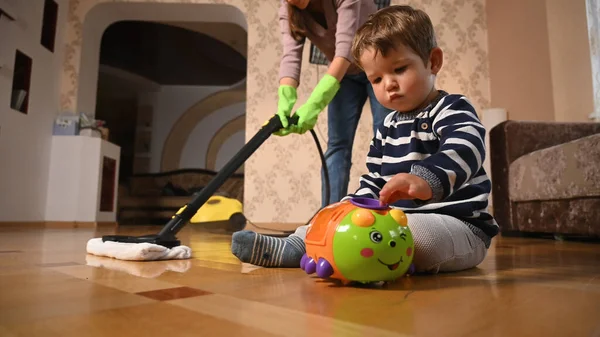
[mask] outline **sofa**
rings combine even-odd
[[[492,209],[503,235],[547,235],[596,238],[600,237],[600,123],[574,123],[509,120],[495,126],[489,132],[489,147],[492,187]]]
[[[119,195],[117,211],[117,220],[119,224],[163,224],[182,207],[192,200],[193,194],[202,190],[215,176],[217,172],[204,169],[180,169],[171,171],[156,173],[137,174],[130,177],[126,184],[122,184],[119,189]],[[220,195],[236,199],[243,203],[244,173],[233,173],[213,195]]]

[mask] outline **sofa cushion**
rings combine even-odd
[[[547,201],[526,201],[514,203],[514,224],[520,232],[556,233],[574,235],[580,235],[596,237],[600,236],[600,212],[592,211],[600,208],[600,198],[578,198],[574,199],[567,199]]]
[[[561,199],[600,196],[600,134],[595,134],[562,144],[529,153],[518,158],[509,167],[509,194],[512,201],[554,200]]]

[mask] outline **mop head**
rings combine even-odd
[[[156,278],[166,272],[186,273],[192,266],[192,261],[188,259],[184,260],[174,260],[156,261],[153,263],[147,263],[143,261],[123,261],[111,258],[95,256],[95,255],[88,254],[86,257],[86,263],[89,266],[127,273],[131,275],[146,278]]]
[[[149,243],[128,243],[109,241],[103,242],[101,238],[93,238],[88,241],[87,246],[87,253],[98,256],[110,257],[119,260],[142,261],[170,260],[187,259],[191,258],[191,250],[189,247],[182,245],[171,248],[167,248],[160,245]]]

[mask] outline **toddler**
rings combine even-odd
[[[360,27],[353,41],[352,55],[357,65],[364,70],[380,103],[393,111],[387,116],[371,142],[366,161],[368,173],[362,176],[358,190],[343,199],[357,196],[375,198],[405,212],[414,240],[415,247],[414,264],[417,272],[437,273],[464,270],[478,265],[485,257],[492,238],[498,233],[498,225],[487,209],[491,183],[482,165],[485,157],[485,130],[469,100],[461,94],[451,94],[435,88],[435,79],[443,64],[443,52],[437,44],[432,23],[425,12],[406,6],[390,6],[375,13]],[[304,240],[308,226],[302,226],[287,238],[268,237],[251,231],[235,232],[232,238],[232,251],[241,261],[266,267],[298,267],[305,250]]]

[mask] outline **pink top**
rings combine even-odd
[[[307,10],[301,11],[307,27],[306,37],[317,47],[321,50],[330,62],[337,56],[346,58],[352,63],[346,72],[352,75],[361,71],[355,64],[351,55],[351,45],[356,31],[367,19],[369,15],[378,10],[373,0],[310,0],[313,1],[321,1],[327,28],[323,27]],[[304,42],[296,42],[290,34],[286,0],[280,0],[279,23],[282,36],[283,52],[280,64],[279,78],[290,77],[299,82]]]

